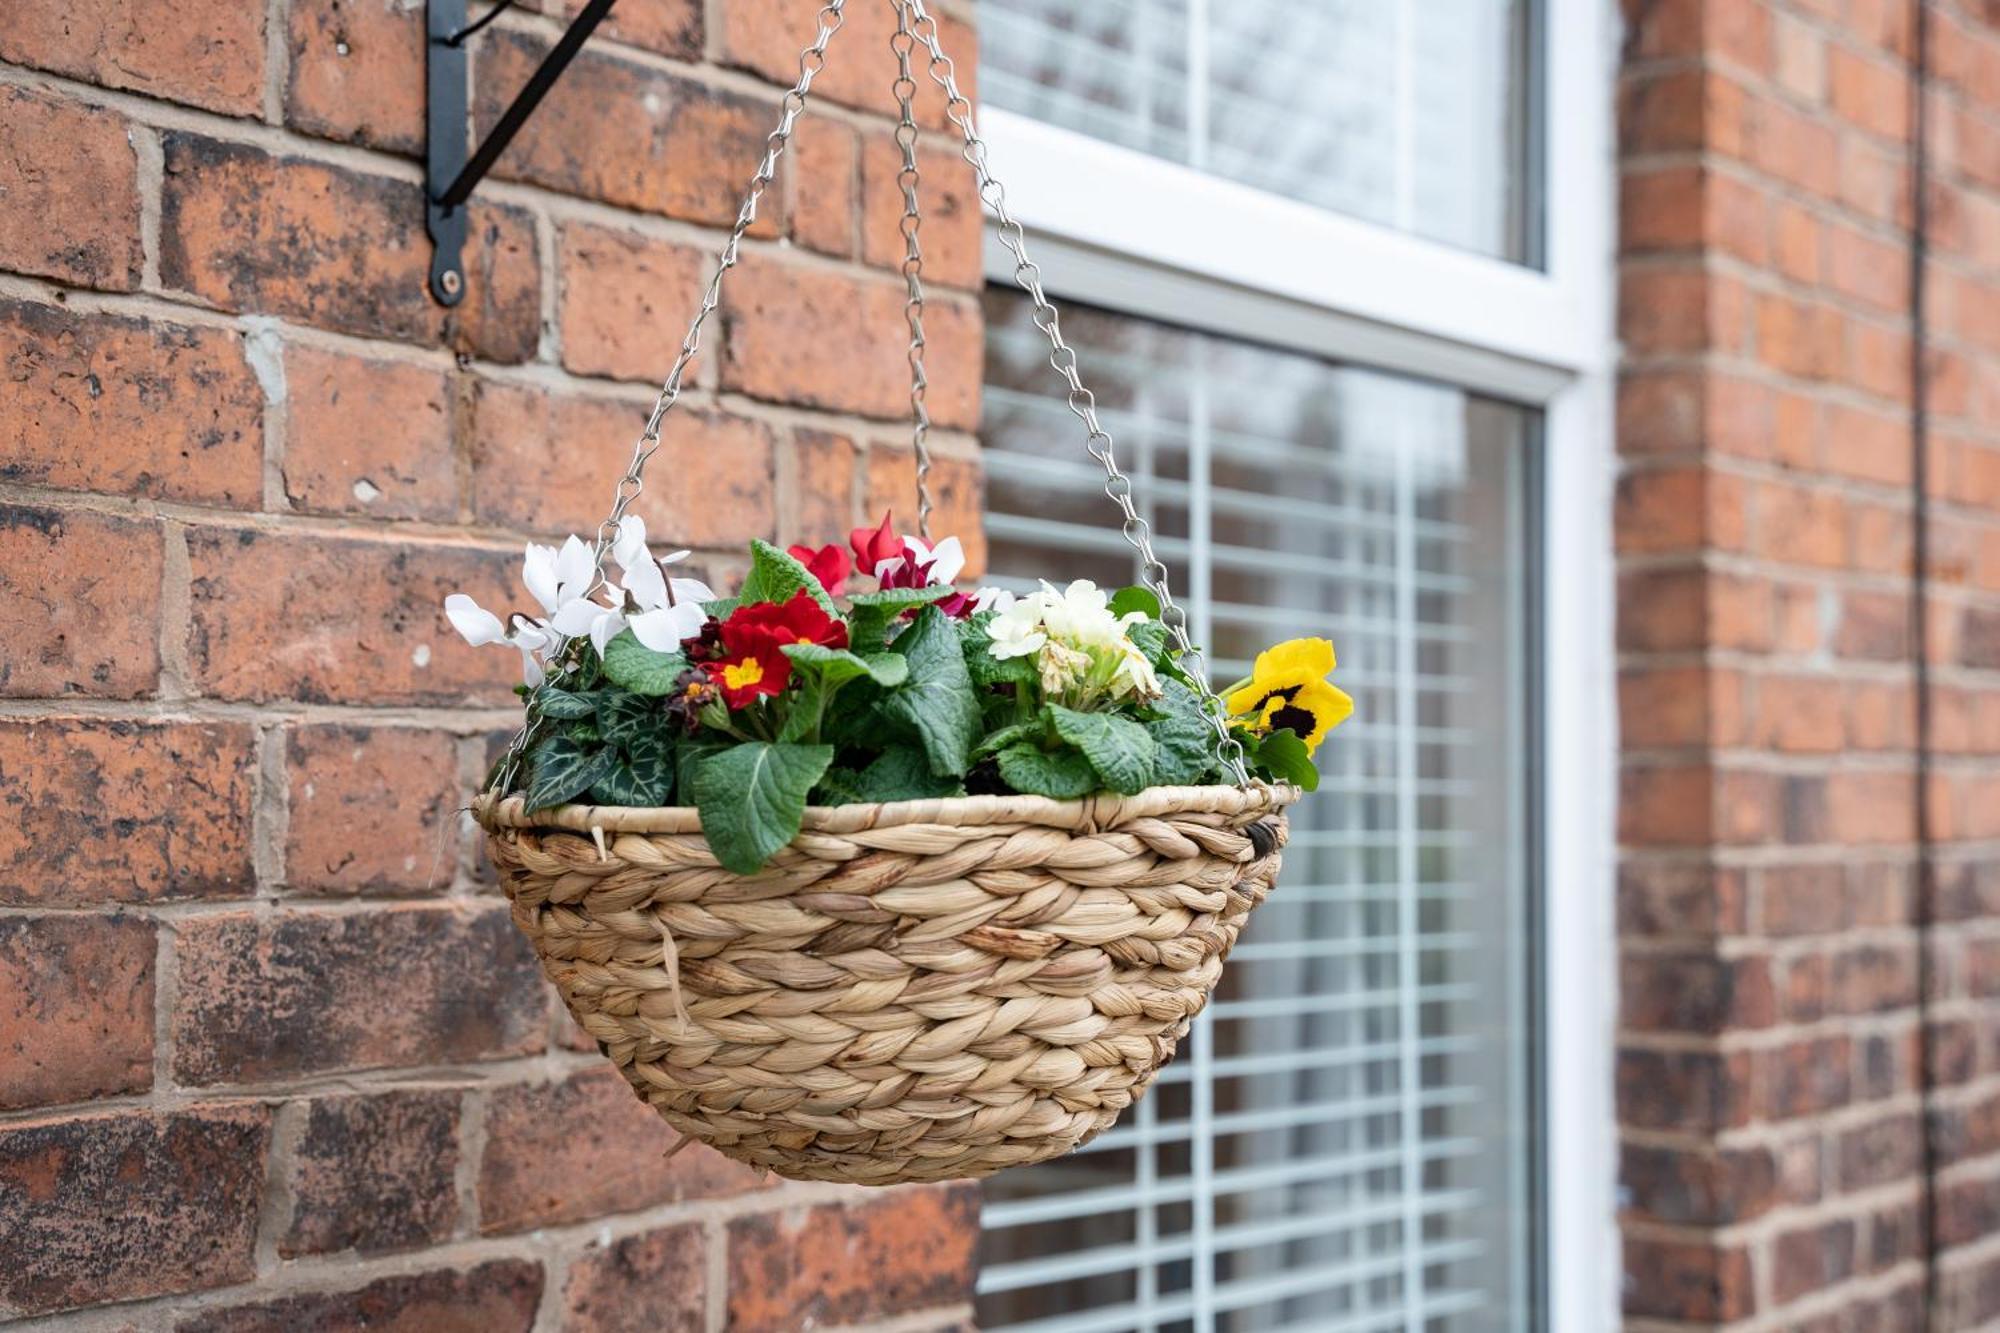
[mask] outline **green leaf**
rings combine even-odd
[[[1134,584],[1121,589],[1110,598],[1109,608],[1114,615],[1121,617],[1135,611],[1141,612],[1149,619],[1157,621],[1161,615],[1161,604],[1159,598],[1148,588]]]
[[[543,690],[536,700],[536,707],[543,716],[559,720],[576,720],[590,717],[594,714],[598,701],[595,693],[572,693],[550,688]]]
[[[532,777],[526,796],[527,809],[534,811],[564,804],[605,778],[617,763],[617,752],[607,747],[588,749],[564,737],[553,737],[537,745],[532,757]]]
[[[741,598],[719,598],[702,603],[702,608],[708,617],[719,621],[725,619],[741,605]]]
[[[1156,744],[1155,781],[1162,785],[1195,785],[1205,780],[1217,764],[1217,735],[1196,693],[1178,680],[1162,680],[1163,696],[1156,706],[1163,716],[1145,725]]]
[[[694,770],[707,758],[734,744],[732,740],[711,735],[696,735],[682,740],[676,748],[673,760],[675,771],[675,787],[680,805],[692,804],[691,794]]]
[[[666,763],[642,768],[621,755],[608,775],[593,785],[590,793],[593,801],[601,805],[631,807],[653,807],[669,804],[672,785],[672,767]]]
[[[1156,667],[1165,663],[1171,656],[1171,637],[1166,625],[1156,620],[1136,622],[1127,628],[1126,635]]]
[[[1041,721],[1008,724],[988,734],[975,747],[975,758],[981,758],[995,754],[1023,741],[1038,740],[1044,734],[1045,728]]]
[[[832,762],[832,747],[747,742],[714,752],[693,767],[691,795],[700,812],[706,842],[724,867],[736,874],[751,875],[798,833],[808,795]]]
[[[865,802],[870,799],[861,792],[859,772],[850,768],[832,767],[823,776],[810,795],[810,803],[815,805],[832,806]]]
[[[689,663],[683,654],[657,652],[640,643],[630,630],[625,629],[607,643],[603,657],[604,674],[615,684],[632,693],[651,696],[665,695],[671,691],[676,680],[687,670]]]
[[[882,802],[963,795],[963,784],[952,778],[934,775],[924,751],[914,746],[892,746],[884,751],[853,777],[855,800],[862,802]]]
[[[1021,743],[1001,751],[997,760],[1000,777],[1015,791],[1062,800],[1077,799],[1096,791],[1101,784],[1096,771],[1084,755],[1074,750],[1045,751],[1033,744]]]
[[[782,650],[802,672],[809,672],[830,685],[838,685],[865,675],[881,685],[889,688],[903,683],[908,674],[908,662],[894,653],[877,653],[864,656],[851,651],[814,644],[789,644],[782,646]]]
[[[883,590],[873,593],[860,594],[850,598],[850,643],[862,648],[873,648],[882,644],[892,623],[904,612],[940,599],[950,594],[954,590],[945,584],[920,588]]]
[[[803,590],[811,594],[814,600],[828,615],[838,617],[839,612],[823,587],[801,562],[781,549],[761,540],[753,539],[751,566],[739,591],[739,601],[743,603],[767,602],[784,603]]]
[[[917,733],[935,775],[962,778],[972,765],[972,750],[982,731],[982,719],[954,626],[937,607],[926,607],[896,640],[892,649],[908,661],[909,680],[886,696],[882,707],[889,718],[907,723]]]
[[[622,747],[628,747],[635,741],[647,735],[662,732],[673,725],[655,697],[618,691],[605,691],[600,698],[596,718],[598,730],[604,739]]]
[[[1158,747],[1144,726],[1126,717],[1108,713],[1084,713],[1053,704],[1049,711],[1057,734],[1082,751],[1107,787],[1122,794],[1133,794],[1153,784]]]
[[[1308,793],[1317,789],[1319,776],[1302,740],[1290,729],[1277,729],[1266,734],[1255,745],[1252,760],[1256,766],[1267,771],[1274,779],[1294,783]]]

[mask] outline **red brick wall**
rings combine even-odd
[[[1925,395],[1912,390],[1915,0],[1633,0],[1620,93],[1622,236],[1619,542],[1623,744],[1620,1077],[1627,1328],[1920,1329],[1929,1292],[1942,1329],[1985,1328],[2000,1320],[2000,205],[2000,5],[1932,0]],[[1928,582],[1929,745],[1920,736],[1915,600]],[[1918,440],[1929,475],[1930,560],[1916,569]],[[1926,894],[1917,784],[1927,767],[1935,893]]]
[[[0,801],[0,1320],[107,1305],[139,1328],[346,1327],[358,1318],[407,1328],[770,1330],[889,1323],[914,1333],[967,1319],[977,1194],[969,1188],[872,1193],[761,1180],[701,1148],[661,1160],[674,1135],[636,1102],[556,1006],[453,815],[515,718],[510,655],[466,649],[441,622],[439,599],[456,588],[511,606],[522,540],[596,525],[812,28],[808,0],[624,0],[477,197],[466,303],[448,312],[428,300],[421,192],[422,3],[403,0],[14,0],[0,26]],[[859,3],[822,82],[832,113],[807,120],[732,285],[638,509],[664,541],[695,546],[710,576],[732,579],[749,536],[831,539],[882,503],[910,504],[895,175],[886,4]],[[954,174],[927,226],[936,294],[929,326],[943,529],[977,536],[978,234],[970,187]],[[474,39],[482,127],[561,27],[562,0],[542,0]],[[944,35],[970,73],[972,32],[954,19]]]

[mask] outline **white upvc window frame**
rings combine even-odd
[[[1612,1058],[1615,1014],[1615,797],[1618,771],[1611,500],[1615,476],[1615,174],[1613,96],[1619,26],[1611,0],[1545,0],[1541,20],[1543,269],[1492,259],[1279,197],[997,108],[982,109],[979,125],[1050,296],[1424,378],[1539,408],[1544,415],[1542,516],[1540,810],[1543,1087],[1546,1314],[1550,1333],[1593,1333],[1618,1326],[1620,1261]],[[984,265],[991,281],[1011,284],[1015,262],[989,228]],[[1080,367],[1088,383],[1091,349],[1081,346]]]

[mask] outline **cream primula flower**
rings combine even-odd
[[[1147,617],[1140,611],[1120,617],[1111,611],[1108,595],[1089,580],[1076,580],[1060,591],[1048,584],[1002,607],[987,624],[991,655],[998,661],[1033,656],[1044,695],[1072,707],[1086,707],[1103,697],[1148,699],[1158,697],[1161,687],[1150,662],[1126,634],[1130,625]]]

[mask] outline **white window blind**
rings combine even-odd
[[[1533,262],[1532,210],[1526,207],[1531,73],[1524,58],[1533,6],[1523,0],[1241,0],[981,0],[981,93],[985,103],[1321,207],[1495,257]]]
[[[1527,862],[1529,570],[1523,497],[1530,493],[1537,414],[1461,392],[1075,306],[1064,323],[1219,680],[1246,672],[1257,648],[1300,634],[1330,635],[1358,712],[1320,752],[1323,788],[1296,810],[1284,876],[1232,955],[1220,993],[1151,1092],[1114,1129],[1066,1160],[1004,1173],[987,1183],[978,1322],[987,1331],[1508,1330],[1530,1327],[1536,1238],[1530,938],[1536,933]],[[989,293],[985,449],[993,581],[1028,587],[1036,575],[1129,583],[1136,573],[1022,299]]]

